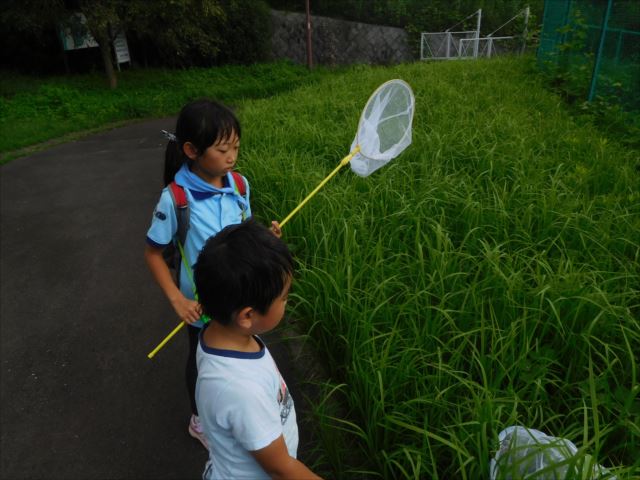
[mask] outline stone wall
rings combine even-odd
[[[314,64],[333,65],[343,65],[360,63],[369,64],[395,64],[413,60],[408,42],[408,35],[403,29],[334,19],[325,17],[311,16],[312,32],[312,51]],[[297,63],[306,64],[306,14],[272,10],[272,55],[274,59],[289,59]]]

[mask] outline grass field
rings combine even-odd
[[[304,67],[282,62],[273,64],[257,64],[249,67],[235,66],[182,70],[124,70],[119,76],[119,88],[109,91],[101,74],[49,77],[45,79],[7,73],[0,77],[0,154],[10,152],[69,134],[102,128],[133,120],[175,115],[184,104],[191,99],[205,97],[215,98],[234,106],[247,99],[267,97],[306,83],[312,83],[327,73],[319,68],[311,74]],[[3,161],[9,161],[15,154],[4,156]]]
[[[640,477],[640,152],[569,114],[559,97],[547,91],[527,60],[495,59],[490,61],[409,64],[390,68],[358,66],[337,73],[321,72],[310,78],[294,66],[257,66],[244,70],[196,71],[158,73],[158,84],[132,71],[121,79],[122,90],[105,94],[90,78],[41,84],[26,78],[2,82],[2,152],[82,128],[98,127],[106,122],[174,113],[189,97],[213,95],[237,106],[243,130],[240,170],[252,181],[252,210],[263,220],[282,219],[347,155],[363,106],[376,87],[390,78],[402,78],[413,87],[417,102],[412,145],[398,158],[366,179],[344,169],[285,226],[284,236],[300,262],[290,303],[290,314],[303,322],[332,378],[322,387],[326,397],[314,399],[323,458],[317,466],[328,478],[489,478],[489,462],[496,450],[498,433],[509,425],[523,425],[571,440],[580,448],[577,463],[592,459],[624,479]],[[173,81],[176,95],[166,93]]]
[[[544,89],[526,61],[497,60],[408,65],[391,68],[358,68],[309,88],[246,104],[240,113],[245,129],[241,167],[253,182],[255,209],[267,219],[284,217],[348,152],[361,111],[370,93],[383,81],[400,77],[411,84],[417,97],[412,146],[392,163],[365,179],[343,170],[285,228],[285,235],[301,262],[294,290],[292,315],[304,319],[335,381],[325,391],[348,409],[340,415],[320,401],[318,411],[331,478],[420,478],[487,478],[499,431],[510,425],[523,425],[572,440],[579,448],[578,463],[590,458],[612,469],[621,478],[638,475],[640,464],[640,193],[639,152],[623,148],[571,117],[558,98]]]

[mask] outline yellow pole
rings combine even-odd
[[[348,164],[351,160],[360,150],[360,146],[358,144],[347,156],[342,159],[337,167],[312,191],[288,216],[280,222],[280,227],[284,226],[290,219],[297,212],[321,189],[344,165]],[[180,324],[152,351],[148,354],[148,358],[152,359],[159,350],[184,326],[184,322],[180,322]],[[190,271],[186,262],[184,253],[180,244],[181,255],[187,269],[188,273]]]
[[[152,359],[159,350],[178,332],[185,324],[184,322],[180,322],[178,326],[159,344],[158,345],[155,349],[148,354],[148,359]]]
[[[280,227],[282,227],[290,220],[292,216],[300,210],[322,187],[345,165],[349,163],[352,158],[360,151],[360,146],[356,144],[356,147],[345,157],[341,160],[339,164],[318,186],[286,217],[280,222]]]

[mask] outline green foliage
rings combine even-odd
[[[153,51],[153,55],[161,60],[161,64],[172,67],[210,66],[217,64],[238,63],[247,64],[266,59],[269,50],[269,11],[265,3],[261,0],[157,0],[150,9],[148,2],[128,2],[127,15],[122,17],[127,21],[126,28],[127,34],[131,36],[133,44],[138,44],[147,56]]]
[[[0,9],[0,30],[2,34],[2,49],[0,49],[0,64],[15,66],[19,65],[29,72],[38,71],[42,68],[54,69],[56,64],[62,65],[62,59],[60,51],[60,43],[54,26],[59,19],[63,4],[62,0],[6,0]]]
[[[47,26],[53,21],[57,21],[61,19],[61,14],[64,10],[64,4],[63,0],[6,0],[0,10],[0,24],[3,34],[19,32],[26,32],[37,37],[41,36],[47,32]]]
[[[269,9],[262,0],[156,0],[152,3],[142,0],[80,0],[70,3],[59,0],[25,1],[10,0],[0,12],[0,26],[7,37],[2,57],[4,64],[23,67],[26,71],[37,70],[37,65],[30,64],[29,58],[39,58],[40,50],[46,50],[48,57],[54,57],[62,65],[57,28],[62,24],[69,24],[73,14],[81,12],[86,16],[86,27],[100,44],[109,47],[118,29],[124,28],[134,62],[144,65],[185,68],[193,66],[210,66],[223,63],[240,63],[247,64],[266,59],[269,49]],[[49,69],[54,69],[49,58],[43,58]]]
[[[582,102],[576,110],[580,116],[585,116],[587,121],[594,125],[609,136],[616,139],[623,145],[636,149],[640,149],[640,115],[636,112],[624,110],[619,104],[616,98],[597,97],[593,102]],[[640,160],[637,167],[640,169]]]
[[[640,142],[639,122],[637,112],[640,107],[640,93],[637,87],[640,77],[640,59],[631,55],[640,33],[624,29],[633,27],[633,19],[640,19],[640,7],[629,2],[614,2],[607,26],[603,31],[607,2],[580,1],[571,3],[571,9],[563,3],[551,4],[547,10],[543,32],[544,42],[538,54],[539,64],[547,83],[568,102],[576,113],[587,114],[587,118],[601,129],[613,134],[626,145],[637,146]],[[591,87],[595,79],[595,88],[591,99]],[[628,49],[625,56],[623,45]]]
[[[552,87],[565,96],[569,103],[586,99],[588,94],[595,56],[593,51],[588,48],[587,41],[589,37],[589,27],[585,16],[580,9],[576,8],[572,12],[570,20],[556,31],[564,41],[557,46],[557,50],[544,57],[543,69]]]
[[[306,322],[310,337],[332,372],[333,384],[326,386],[327,395],[346,406],[347,413],[331,410],[321,398],[317,414],[327,442],[324,469],[328,478],[489,478],[488,463],[495,452],[498,432],[508,425],[523,424],[572,441],[580,448],[577,464],[592,458],[625,479],[640,468],[640,348],[640,199],[637,167],[639,150],[626,148],[568,114],[560,98],[549,92],[531,71],[530,60],[497,59],[488,61],[415,64],[385,69],[360,66],[343,75],[274,98],[247,103],[240,113],[245,132],[240,168],[251,179],[255,210],[264,221],[285,216],[317,185],[347,152],[368,95],[384,80],[401,77],[411,84],[417,97],[412,146],[382,170],[364,179],[342,170],[285,226],[284,235],[300,262],[290,301],[291,315]]]
[[[210,65],[219,53],[224,40],[219,29],[226,22],[226,13],[219,0],[155,0],[151,9],[148,2],[130,2],[126,30],[134,41],[143,44],[148,48],[155,50],[164,60],[163,64],[172,67],[187,67],[197,65]]]
[[[226,20],[220,27],[220,33],[222,40],[222,44],[216,59],[217,63],[224,64],[247,64],[266,60],[270,53],[271,21],[269,8],[263,0],[222,0],[222,6],[226,15]]]
[[[115,91],[106,90],[101,76],[95,75],[80,75],[72,77],[52,77],[44,79],[15,75],[5,72],[0,79],[0,151],[5,152],[58,137],[67,133],[96,128],[115,122],[134,119],[163,116],[175,114],[187,101],[200,97],[213,97],[230,104],[235,104],[249,98],[260,98],[291,89],[303,84],[315,81],[326,73],[321,68],[310,72],[304,67],[282,62],[274,64],[258,64],[248,67],[195,68],[182,71],[156,70],[131,70],[121,72],[120,87]]]

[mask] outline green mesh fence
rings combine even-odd
[[[538,62],[543,69],[553,74],[560,86],[572,96],[590,101],[600,98],[617,103],[627,110],[640,110],[640,0],[545,0],[543,23],[538,52]]]

